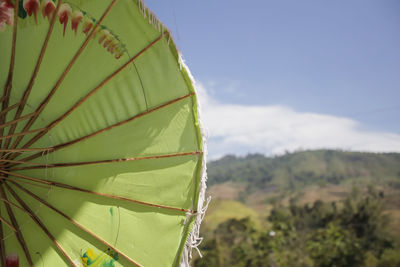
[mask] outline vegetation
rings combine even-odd
[[[203,231],[205,238],[201,247],[204,257],[195,259],[193,266],[270,266],[271,262],[277,266],[400,266],[400,223],[396,218],[400,213],[400,190],[397,186],[400,182],[400,154],[371,154],[321,150],[295,153],[273,158],[267,158],[261,155],[251,155],[244,158],[228,156],[209,165],[210,191],[214,198],[205,220]]]

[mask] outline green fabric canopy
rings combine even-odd
[[[168,31],[140,0],[0,0],[0,84],[4,89],[1,100],[0,127],[1,138],[0,161],[0,243],[2,264],[16,256],[21,266],[173,266],[188,264],[192,249],[199,243],[198,230],[204,213],[205,169],[204,142],[199,124],[197,100],[192,79]]]

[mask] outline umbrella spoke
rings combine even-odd
[[[44,148],[29,148],[13,149],[0,149],[0,152],[13,152],[17,153],[24,152],[30,152],[41,151],[43,152],[50,151],[54,150],[54,147],[48,147]]]
[[[34,213],[27,205],[15,192],[6,182],[5,185],[7,189],[19,203],[30,215],[30,216],[33,220],[45,233],[48,237],[54,244],[61,253],[62,253],[72,266],[76,266],[73,260],[67,253],[60,245],[56,240],[55,237],[54,237],[43,223]]]
[[[46,131],[46,128],[39,128],[41,129],[37,129],[24,132],[11,134],[3,136],[0,136],[0,140],[5,139],[11,139],[13,137],[19,136],[23,136],[28,134],[44,131]],[[7,147],[6,145],[5,148]]]
[[[12,206],[17,208],[26,214],[29,215],[23,208],[16,204],[4,198],[0,197],[0,199],[3,203],[4,201],[4,204],[8,204]],[[18,231],[17,228],[16,230]]]
[[[82,230],[90,235],[102,243],[116,252],[130,262],[138,266],[142,266],[142,265],[138,263],[122,252],[106,241],[94,233],[92,232],[84,226],[80,224],[69,216],[60,210],[56,208],[49,203],[45,200],[41,198],[29,190],[20,185],[14,181],[11,182],[11,183],[38,201],[54,211]]]
[[[19,5],[17,1],[14,8],[13,27],[13,32],[12,43],[11,54],[9,70],[7,80],[5,85],[2,99],[1,104],[2,102],[2,111],[6,110],[8,107],[10,94],[12,86],[12,82],[14,69],[15,59],[16,46],[17,32],[17,28]],[[0,124],[3,124],[6,119],[6,114],[2,114],[1,116],[0,114]],[[4,134],[4,130],[2,127],[0,130],[0,136]],[[2,146],[2,142],[0,139],[0,146]]]
[[[11,88],[12,88],[12,82],[14,70],[15,60],[16,45],[17,35],[17,25],[18,19],[19,5],[15,3],[13,22],[13,30],[12,43],[11,54],[9,70],[7,80],[4,89],[2,101],[2,110],[6,109],[8,106]],[[1,117],[2,121],[4,121],[5,117],[3,116]]]
[[[15,171],[31,169],[39,169],[52,168],[63,167],[80,166],[85,165],[102,164],[131,161],[148,160],[165,158],[178,157],[189,156],[202,154],[202,151],[195,151],[191,152],[186,152],[171,154],[159,155],[139,157],[114,159],[104,160],[93,161],[79,162],[61,163],[43,164],[30,162],[18,161],[8,160],[4,160],[0,159],[0,162],[6,162],[22,164],[26,163],[32,165],[27,167],[15,168],[10,169],[10,171]]]
[[[17,232],[17,230],[12,226],[10,222],[8,222],[5,218],[0,215],[0,221],[7,225],[12,231]]]
[[[16,204],[4,198],[0,197],[0,199],[1,201],[17,208],[26,213],[26,212],[23,208]]]
[[[19,174],[13,173],[6,171],[0,169],[0,172],[6,174],[20,178],[31,181],[43,184],[51,185],[55,185],[56,182],[52,182],[45,180],[35,178]],[[8,177],[1,177],[1,179],[9,180],[13,180]]]
[[[31,113],[30,113],[19,118],[5,123],[0,124],[0,129],[2,129],[8,126],[12,125],[29,118],[35,116],[35,113],[37,112],[33,112]]]
[[[5,174],[34,182],[45,184],[71,190],[95,195],[111,199],[121,200],[123,201],[132,202],[138,204],[157,208],[161,208],[171,210],[188,213],[187,212],[195,214],[198,211],[193,211],[188,209],[180,208],[164,205],[160,205],[142,201],[129,198],[110,194],[97,192],[82,188],[58,182],[45,180],[32,177],[16,173],[5,171],[0,169],[0,172]],[[3,179],[10,180],[13,180],[8,177],[3,177]]]
[[[144,112],[122,121],[114,124],[105,128],[99,130],[90,134],[70,141],[53,146],[48,148],[48,154],[55,151],[72,145],[85,140],[114,128],[135,120],[150,114],[154,112],[162,109],[175,103],[183,100],[194,95],[194,93],[191,93],[178,98],[177,98],[166,103]],[[41,153],[37,153],[32,155],[25,158],[21,159],[21,161],[28,161],[36,158],[41,156]],[[14,153],[9,159],[13,159],[17,157],[18,153]],[[8,166],[13,166],[17,164],[12,164]]]
[[[22,131],[28,131],[33,124],[46,106],[50,101],[52,97],[55,93],[72,67],[85,48],[86,48],[88,43],[92,38],[96,32],[98,28],[102,22],[109,13],[117,0],[112,0],[112,1],[105,11],[102,16],[97,22],[95,26],[85,40],[79,49],[69,63],[64,71],[61,75],[52,89],[46,97],[40,104],[36,110],[34,115],[27,123],[24,127]],[[12,143],[11,148],[15,148],[24,137],[20,136]]]
[[[15,233],[20,244],[24,252],[27,261],[30,266],[34,266],[27,246],[23,236],[20,230],[20,228],[13,212],[11,208],[7,197],[3,187],[3,184],[0,184],[0,193],[3,199],[7,200],[7,202],[4,202],[10,219],[12,224],[17,231],[16,233]]]
[[[0,254],[2,267],[5,267],[6,265],[6,254],[5,247],[4,236],[2,224],[0,221]]]
[[[17,103],[8,107],[3,110],[0,111],[0,115],[1,115],[5,114],[4,115],[10,111],[18,107],[20,103],[20,102]]]
[[[32,162],[26,161],[15,160],[5,159],[1,159],[0,157],[0,162],[13,163],[24,164],[31,165],[42,166],[46,166],[46,165],[46,164]],[[47,166],[51,165],[49,164],[47,165]],[[15,170],[17,169],[12,169]]]
[[[56,9],[53,13],[53,14],[49,27],[48,31],[46,36],[39,56],[30,80],[21,100],[18,104],[18,108],[16,114],[15,112],[14,120],[19,118],[21,115],[23,111],[28,98],[34,83],[41,64],[43,58],[47,47],[48,42],[50,38],[57,16],[59,10],[62,2],[62,0],[59,0]],[[8,135],[12,135],[14,132],[17,126],[17,124],[13,124],[15,125],[12,125],[8,133]],[[10,145],[11,139],[8,139],[5,143],[4,147],[6,148]]]
[[[43,185],[42,183],[36,182],[38,183],[30,182],[27,180],[23,180],[20,182],[25,183],[33,186],[49,189],[51,188],[51,185]],[[12,181],[15,180],[8,177],[2,177],[0,178],[8,181]]]
[[[78,101],[67,111],[59,117],[53,121],[44,128],[42,132],[41,132],[36,135],[26,143],[23,147],[28,147],[39,139],[60,122],[81,105],[88,99],[93,95],[108,82],[111,80],[119,73],[131,64],[135,60],[141,55],[163,38],[167,34],[163,32],[158,38],[153,41],[139,52],[123,65],[118,69],[101,82],[85,96]]]

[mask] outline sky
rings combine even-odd
[[[147,0],[146,3],[172,32],[176,43],[195,79],[202,107],[204,124],[207,129],[209,157],[213,159],[229,154],[245,155],[249,153],[262,153],[268,155],[275,155],[298,150],[328,148],[358,151],[389,152],[400,150],[400,0],[340,0],[336,1],[320,0],[268,0],[250,1],[220,0],[216,1],[170,0]]]

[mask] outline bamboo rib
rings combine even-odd
[[[27,164],[38,165],[43,165],[39,163],[26,162],[11,160],[4,159],[0,159],[0,162],[4,162],[19,163]],[[47,186],[35,183],[32,183],[28,181],[20,181],[37,187],[47,188],[45,189],[50,189],[51,187],[52,186]],[[4,177],[0,177],[0,179],[4,179],[12,181],[12,179],[7,179],[9,178],[2,176]]]
[[[12,77],[9,76],[7,82],[6,81],[6,86],[4,90],[4,98],[2,102],[2,110],[4,110],[8,108],[9,101],[9,97],[12,85]],[[3,123],[5,119],[5,115],[3,113],[2,116],[1,123]]]
[[[142,267],[142,265],[135,261],[125,254],[103,239],[95,234],[85,227],[76,221],[60,210],[56,208],[50,204],[45,200],[41,198],[29,190],[20,185],[14,181],[11,182],[11,183],[38,201],[54,211],[82,230],[90,235],[102,243],[106,246],[110,248],[117,253],[122,256],[127,260],[137,266]]]
[[[51,147],[51,150],[49,147],[49,153],[53,152],[62,148],[64,148],[74,144],[80,142],[104,132],[137,119],[164,108],[171,105],[175,103],[183,100],[194,95],[194,93],[191,93],[175,99],[147,111],[134,116],[130,118],[117,123],[107,127],[99,130],[90,134],[58,145]],[[28,161],[36,158],[42,155],[41,153],[37,153],[30,156],[21,159],[21,161]],[[17,154],[15,154],[8,158],[12,159],[16,158]],[[17,165],[18,164],[10,164],[9,167]]]
[[[0,149],[0,152],[17,152],[15,153],[23,152],[27,152],[44,151],[50,151],[54,150],[54,147],[47,147],[45,148],[29,148],[13,149]]]
[[[7,80],[4,89],[2,101],[2,110],[4,110],[8,108],[10,94],[12,87],[13,74],[14,70],[15,58],[16,45],[17,35],[17,31],[18,27],[17,27],[19,8],[19,4],[15,4],[14,10],[13,25],[13,32],[12,43],[11,54],[9,70]],[[6,119],[6,115],[2,114],[0,117],[0,124],[4,123]],[[0,130],[0,135],[1,137],[4,133],[4,129],[2,127]],[[3,145],[1,139],[0,141],[0,147]],[[2,155],[4,153],[1,153],[1,157]]]
[[[0,162],[13,163],[25,164],[29,165],[44,166],[42,167],[48,166],[53,164],[48,164],[48,165],[40,163],[31,162],[27,161],[14,160],[4,159],[0,159]]]
[[[35,112],[31,112],[33,113],[30,113],[15,120],[10,121],[5,123],[3,123],[0,125],[0,129],[4,128],[8,126],[12,125],[29,118],[35,116]],[[24,129],[23,131],[25,131]]]
[[[11,89],[12,89],[12,82],[14,70],[15,60],[16,47],[17,33],[17,29],[18,29],[17,25],[18,19],[19,5],[15,4],[14,10],[14,14],[16,14],[13,18],[13,30],[12,43],[11,54],[9,70],[7,80],[4,89],[4,98],[2,101],[2,110],[3,110],[8,107],[9,98]]]
[[[46,130],[45,128],[39,128],[41,129],[37,129],[24,132],[11,134],[11,135],[0,136],[0,140],[6,139],[10,139],[17,136],[24,136],[28,134],[34,133]]]
[[[156,39],[144,48],[128,61],[113,73],[101,82],[85,96],[78,101],[67,111],[62,115],[49,124],[44,128],[42,132],[40,132],[27,142],[23,147],[28,147],[38,140],[50,130],[54,127],[82,104],[93,95],[108,82],[128,66],[141,55],[154,45],[164,37],[166,33],[163,33]]]
[[[173,206],[160,205],[147,202],[141,201],[120,196],[97,192],[73,186],[58,182],[39,179],[32,177],[24,175],[6,171],[0,169],[0,172],[12,176],[35,182],[49,185],[80,192],[87,193],[107,198],[125,201],[134,203],[147,206],[166,209],[171,210],[182,212],[188,212],[194,214],[198,212],[182,208],[172,207]],[[2,178],[11,181],[10,177],[4,177]]]
[[[2,197],[3,198],[7,200],[7,202],[5,202],[5,204],[8,214],[12,224],[17,231],[16,233],[15,233],[20,244],[24,252],[27,261],[30,266],[33,266],[33,263],[31,258],[30,253],[28,249],[25,241],[19,227],[18,223],[10,206],[8,202],[8,200],[3,187],[3,184],[0,184],[0,193]]]
[[[6,254],[5,247],[4,236],[2,224],[0,221],[0,251],[1,265],[2,267],[6,267]]]
[[[0,215],[0,221],[1,221],[9,227],[12,231],[17,232],[17,230],[12,226],[10,222],[8,222],[5,218]]]
[[[69,262],[70,265],[71,263],[71,266],[76,266],[73,260],[61,246],[43,223],[34,213],[26,204],[15,192],[6,182],[5,185],[6,186],[8,190],[19,203],[30,215],[30,216],[35,222],[45,233],[58,249],[65,257]]]
[[[41,50],[36,64],[33,72],[27,87],[20,102],[19,101],[17,112],[15,113],[14,120],[18,119],[21,115],[23,111],[28,98],[35,81],[36,77],[41,65],[51,34],[52,33],[57,16],[59,10],[62,2],[62,0],[59,0],[56,9],[53,13],[50,23],[49,28],[47,33]],[[17,126],[17,124],[13,124],[10,129],[8,133],[8,135],[12,135],[14,132]],[[11,139],[7,139],[4,146],[7,149],[11,141]]]
[[[44,183],[38,183],[30,182],[27,180],[21,180],[22,183],[30,184],[30,185],[43,188],[50,189],[51,187],[51,185],[41,185]],[[1,179],[8,181],[13,181],[14,179],[7,177],[1,177]]]
[[[46,97],[40,104],[36,110],[35,115],[31,118],[29,120],[23,129],[22,132],[28,131],[33,124],[46,106],[50,101],[52,97],[55,93],[72,67],[87,45],[90,40],[94,35],[100,25],[105,18],[109,13],[117,0],[113,0],[107,8],[100,19],[97,22],[95,26],[87,37],[66,68],[52,89]],[[18,136],[10,147],[13,148],[17,147],[23,136]]]
[[[17,208],[26,213],[26,212],[23,208],[12,202],[8,201],[8,200],[1,197],[0,196],[0,200],[13,206]]]
[[[35,178],[18,174],[14,173],[13,173],[6,171],[0,169],[0,172],[6,174],[27,180],[35,182],[42,184],[52,185],[56,185],[54,184],[58,182],[52,182],[45,180]],[[9,177],[1,177],[1,179],[12,181],[13,180]]]
[[[0,110],[0,115],[1,115],[5,114],[4,115],[10,111],[18,107],[20,103],[19,101],[18,103],[14,104],[13,105],[8,107],[5,109],[1,111]]]
[[[30,162],[18,161],[8,160],[4,160],[0,159],[0,162],[6,162],[24,164],[26,163],[34,166],[30,166],[18,168],[13,168],[9,171],[16,171],[32,169],[56,168],[63,167],[79,166],[86,165],[103,164],[119,162],[146,160],[159,159],[163,158],[180,157],[186,156],[197,155],[202,154],[202,151],[195,151],[193,152],[186,152],[171,154],[160,155],[150,156],[139,157],[127,158],[112,159],[108,160],[90,161],[80,162],[60,163],[44,164]]]

